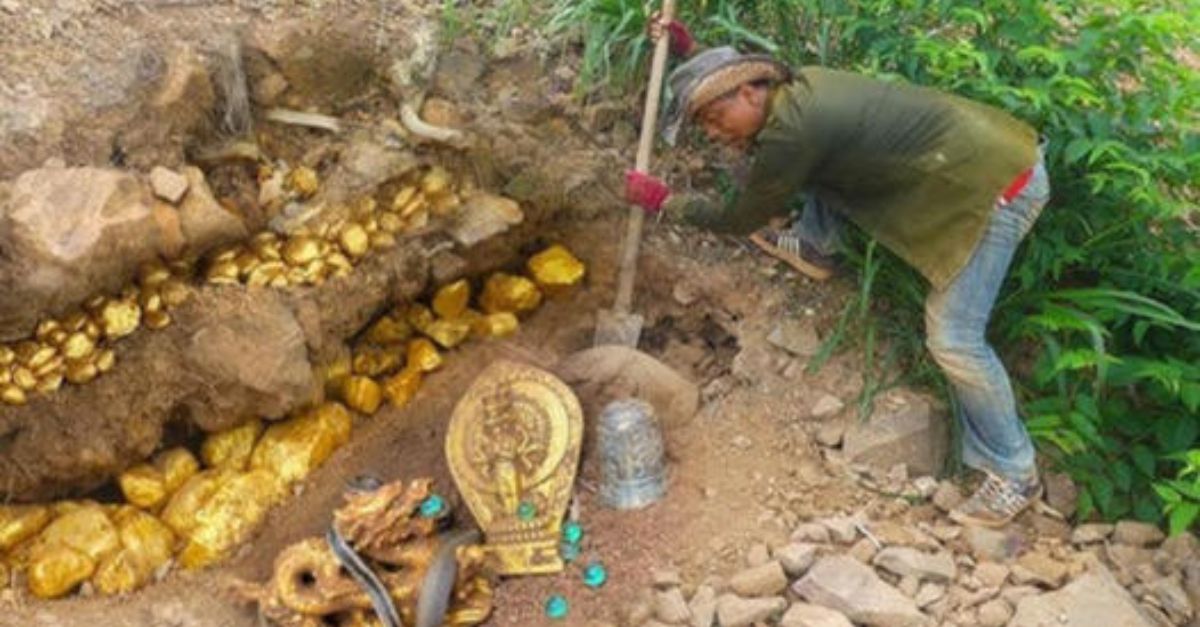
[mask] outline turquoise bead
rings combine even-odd
[[[560,554],[563,560],[567,562],[572,562],[577,559],[581,553],[581,547],[577,544],[564,542],[560,544]]]
[[[583,537],[584,531],[581,525],[576,522],[568,522],[563,526],[562,533],[562,538],[564,542],[571,544],[579,544]]]
[[[583,573],[583,580],[586,585],[591,588],[598,588],[604,585],[607,580],[607,573],[605,568],[600,562],[591,562],[585,569]]]
[[[553,595],[546,601],[545,608],[545,614],[548,618],[558,620],[566,617],[569,612],[569,604],[566,598],[561,595]]]
[[[435,518],[441,515],[445,511],[446,507],[444,499],[440,495],[434,494],[428,497],[421,503],[419,511],[421,517],[426,518]]]
[[[531,521],[537,516],[537,508],[533,503],[526,501],[522,501],[518,507],[517,514],[519,519],[523,521]]]

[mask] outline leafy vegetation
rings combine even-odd
[[[1194,526],[1200,518],[1200,216],[1200,56],[1193,29],[1200,20],[1200,2],[1116,0],[1062,3],[1033,0],[775,0],[769,1],[699,0],[683,3],[683,17],[702,42],[770,52],[793,64],[820,64],[933,86],[1001,107],[1040,128],[1051,140],[1047,157],[1055,196],[1017,257],[994,314],[993,335],[1014,372],[1028,426],[1045,456],[1079,482],[1081,516],[1128,517],[1167,523],[1173,533]],[[885,252],[862,240],[850,255],[865,280],[830,339],[835,343],[853,337],[875,366],[868,375],[864,407],[873,392],[889,384],[898,358],[912,373],[940,386],[919,341],[924,288],[916,274]],[[549,12],[548,27],[582,42],[581,96],[621,91],[639,83],[649,48],[644,32],[649,9],[639,0],[557,0]]]

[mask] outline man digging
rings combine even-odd
[[[677,68],[668,79],[673,97],[663,134],[671,145],[684,122],[697,122],[709,140],[740,150],[754,149],[754,160],[744,189],[734,207],[689,209],[683,220],[715,231],[748,236],[761,248],[818,281],[831,277],[844,220],[849,219],[920,272],[932,285],[925,304],[927,347],[950,381],[960,406],[964,463],[985,473],[985,480],[972,497],[950,513],[955,522],[993,527],[1005,525],[1040,498],[1042,491],[1031,440],[1017,414],[1014,396],[1006,371],[985,336],[988,319],[1016,247],[1031,228],[1049,197],[1049,184],[1035,130],[1002,111],[949,94],[818,67],[805,67],[793,72],[768,56],[741,54],[728,46],[700,52]],[[627,177],[627,197],[648,210],[658,211],[669,192],[663,181],[632,171]],[[653,19],[651,39],[670,33],[675,52],[687,56],[692,40],[680,23]],[[802,190],[807,193],[801,217],[787,229],[763,228],[770,219],[786,216],[788,200]]]

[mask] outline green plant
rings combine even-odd
[[[773,0],[769,1],[700,0],[683,4],[683,17],[703,44],[729,43],[776,55],[792,64],[817,63],[940,88],[1005,109],[1040,128],[1051,140],[1046,154],[1055,196],[1013,264],[993,316],[993,339],[1010,364],[1028,426],[1045,456],[1081,484],[1080,516],[1127,517],[1168,522],[1173,532],[1192,527],[1200,516],[1200,211],[1200,59],[1194,25],[1200,22],[1200,3],[1168,0],[1101,0],[1085,3],[1056,3],[1037,0]],[[889,383],[890,363],[904,363],[909,377],[941,385],[914,329],[921,329],[922,281],[891,255],[873,248],[860,237],[849,258],[864,278],[863,289],[851,299],[817,365],[845,339],[856,338],[869,362],[865,399]],[[558,1],[551,11],[557,32],[581,36],[585,59],[580,94],[628,88],[646,65],[645,5],[633,0]]]

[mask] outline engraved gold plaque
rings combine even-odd
[[[561,524],[570,501],[581,452],[583,418],[580,404],[571,389],[549,373],[527,365],[501,360],[488,367],[460,399],[451,417],[446,442],[446,454],[455,483],[485,534],[485,549],[500,575],[546,574],[560,572],[564,566],[558,552]]]

